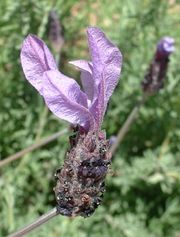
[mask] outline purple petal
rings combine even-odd
[[[27,79],[39,92],[42,96],[42,85],[43,73],[46,71],[53,69],[53,70],[57,69],[57,67],[54,59],[51,53],[45,43],[37,37],[33,35],[28,35],[24,41],[22,47],[20,56],[21,60],[22,67],[25,75]]]
[[[160,56],[168,57],[171,53],[175,51],[175,46],[174,48],[175,40],[173,38],[166,36],[167,37],[163,37],[159,42],[157,46],[157,52],[159,55]]]
[[[87,31],[90,51],[93,65],[93,77],[95,81],[95,85],[98,91],[101,87],[101,91],[99,91],[99,96],[98,94],[99,101],[98,103],[100,104],[98,110],[99,118],[95,118],[101,123],[104,114],[107,106],[107,103],[115,88],[119,80],[121,70],[122,60],[122,56],[118,48],[111,43],[106,37],[104,33],[99,29],[94,27],[89,27]],[[103,85],[99,86],[102,82]],[[97,107],[97,102],[96,105]]]
[[[47,105],[52,112],[58,117],[67,121],[73,124],[78,124],[86,128],[88,128],[93,125],[93,120],[92,116],[88,110],[87,107],[87,96],[81,91],[79,86],[76,82],[76,81],[72,79],[65,76],[58,71],[56,70],[51,70],[44,73],[44,75],[43,80],[44,78],[43,87],[43,96]]]
[[[87,94],[89,100],[91,101],[93,100],[94,92],[94,81],[92,77],[92,63],[84,60],[77,60],[73,61],[70,61],[69,63],[77,67],[81,70],[81,79],[84,92]]]

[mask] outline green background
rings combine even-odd
[[[138,118],[123,141],[114,157],[112,167],[107,179],[107,189],[103,203],[90,218],[70,218],[58,216],[34,231],[29,236],[39,237],[43,236],[54,237],[59,236],[74,237],[99,236],[124,237],[180,237],[180,231],[180,132],[180,123],[179,119],[180,109],[179,94],[180,69],[179,65],[180,59],[179,47],[180,43],[180,4],[174,0],[165,1],[155,0],[104,0],[100,1],[90,0],[86,1],[64,0],[51,1],[47,0],[38,1],[34,0],[5,0],[0,2],[0,127],[0,150],[2,159],[38,141],[42,138],[60,130],[68,126],[66,122],[59,120],[49,112],[47,113],[42,99],[36,91],[24,78],[20,64],[19,55],[22,42],[28,33],[33,33],[39,36],[50,46],[47,35],[48,17],[49,12],[52,8],[56,9],[63,28],[65,42],[61,53],[60,70],[65,74],[78,79],[80,74],[67,62],[74,59],[89,59],[85,28],[91,24],[100,27],[113,42],[121,49],[124,59],[121,80],[110,101],[103,125],[108,137],[115,135],[142,94],[140,84],[154,53],[156,45],[160,38],[167,35],[173,37],[176,42],[176,50],[171,57],[167,78],[164,88],[158,93],[150,98],[140,112]],[[64,135],[57,140],[0,169],[0,236],[4,236],[31,222],[39,216],[51,209],[55,204],[54,195],[52,190],[54,185],[53,174],[56,168],[63,164],[64,155],[68,146],[68,135]]]

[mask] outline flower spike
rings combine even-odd
[[[114,90],[119,80],[122,62],[122,56],[118,48],[112,44],[101,30],[95,27],[89,27],[87,33],[91,57],[91,61],[79,60],[69,62],[80,69],[83,91],[74,79],[68,77],[59,72],[52,55],[43,41],[34,36],[28,36],[24,41],[21,52],[21,62],[26,78],[39,92],[43,97],[48,107],[56,116],[73,124],[74,134],[69,138],[70,142],[70,147],[66,155],[64,166],[56,171],[55,175],[56,179],[56,185],[54,189],[57,205],[57,213],[68,216],[80,216],[87,217],[94,213],[95,209],[101,204],[104,191],[105,191],[105,179],[111,160],[111,155],[109,151],[109,143],[106,139],[105,132],[101,132],[101,125],[107,105],[108,101]]]

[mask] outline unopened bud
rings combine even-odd
[[[153,94],[158,91],[163,87],[165,78],[166,76],[168,67],[169,59],[170,54],[175,51],[174,43],[174,39],[170,37],[165,37],[161,39],[157,45],[156,53],[155,53],[153,61],[151,63],[147,73],[144,78],[143,82],[142,83],[142,88],[144,92],[150,95]]]

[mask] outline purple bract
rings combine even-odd
[[[155,54],[153,59],[149,67],[142,83],[142,85],[143,91],[149,95],[153,95],[156,92],[163,88],[165,78],[166,78],[167,71],[171,53],[173,53],[175,49],[174,45],[175,41],[173,38],[167,36],[165,37],[164,37],[159,41],[157,45]]]
[[[122,62],[122,56],[118,48],[109,41],[101,30],[95,27],[89,27],[87,30],[88,41],[92,61],[80,60],[69,62],[79,68],[81,72],[81,78],[83,91],[74,79],[68,77],[59,72],[57,66],[53,57],[45,43],[34,35],[30,35],[24,40],[21,51],[21,62],[24,73],[27,79],[38,91],[43,97],[48,107],[56,116],[69,122],[75,125],[77,124],[83,127],[88,131],[100,128],[107,105],[108,101],[114,90],[119,80]]]
[[[168,36],[166,36],[162,38],[159,42],[157,46],[157,51],[156,53],[158,58],[168,57],[171,53],[173,53],[175,49],[174,44],[175,44],[175,40],[172,38]]]

